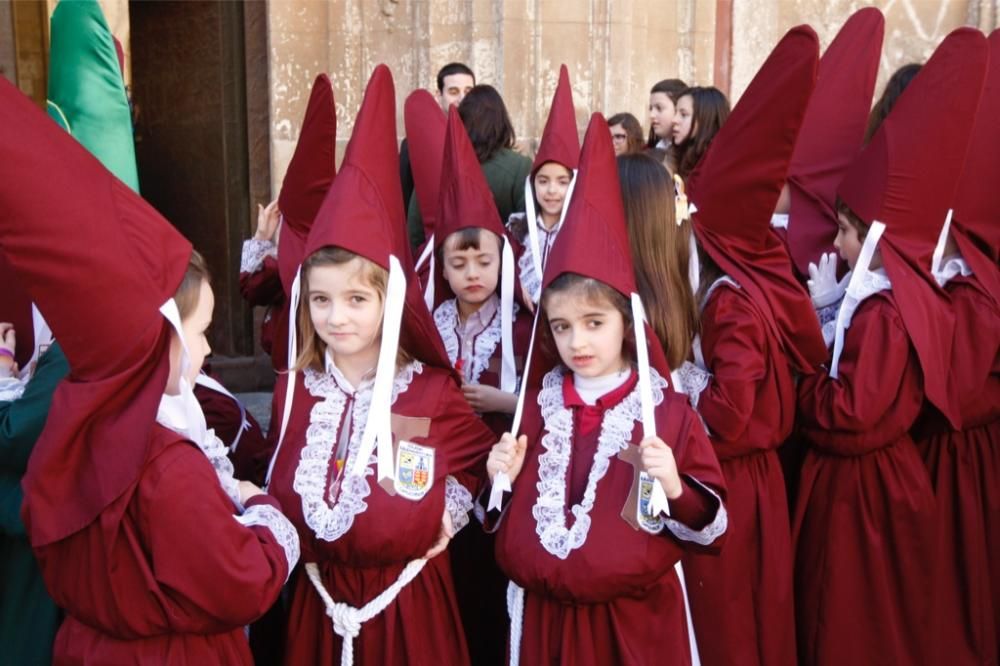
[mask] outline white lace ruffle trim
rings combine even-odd
[[[269,256],[277,257],[277,247],[272,241],[262,240],[252,238],[244,241],[242,247],[240,269],[240,273],[253,273],[260,270],[265,258]]]
[[[728,527],[728,513],[719,495],[710,488],[688,475],[687,479],[709,494],[716,500],[718,508],[712,521],[702,529],[695,530],[669,517],[664,517],[664,523],[674,536],[682,540],[692,542],[702,546],[709,546],[724,533]]]
[[[0,402],[11,402],[17,400],[23,395],[27,382],[17,377],[0,378]]]
[[[482,373],[488,368],[496,349],[502,338],[502,314],[498,311],[485,329],[476,336],[469,370],[461,373],[470,384],[479,384]],[[454,366],[460,355],[460,343],[458,329],[460,325],[456,299],[450,299],[441,303],[434,312],[434,320],[445,347],[450,363]],[[519,309],[518,303],[513,303],[513,318],[517,316]]]
[[[469,513],[474,507],[473,499],[470,491],[450,474],[446,477],[445,488],[445,506],[450,515],[454,532],[456,534],[469,523]]]
[[[335,497],[337,485],[327,485],[327,480],[334,451],[339,438],[339,431],[347,398],[332,375],[307,369],[304,373],[305,388],[315,397],[323,398],[314,405],[310,414],[310,423],[306,433],[306,444],[301,451],[293,482],[293,490],[301,496],[304,520],[318,538],[327,541],[335,541],[350,529],[356,516],[368,509],[365,499],[372,491],[367,477],[374,475],[375,453],[371,455],[363,477],[350,473],[357,456],[371,401],[371,388],[360,390],[355,396],[351,421],[354,426],[349,440],[348,451],[339,488],[339,496]],[[422,364],[415,361],[399,369],[393,383],[391,405],[407,389],[414,375],[423,372]]]
[[[286,581],[300,558],[300,543],[298,534],[294,526],[281,512],[271,505],[262,504],[250,506],[241,516],[234,516],[236,520],[245,526],[259,526],[268,528],[284,552],[288,568],[288,575],[286,575]]]
[[[572,451],[573,423],[572,410],[566,407],[563,398],[563,368],[555,368],[544,377],[541,391],[538,398],[546,432],[541,441],[544,451],[539,457],[538,497],[533,509],[537,533],[543,547],[550,553],[565,560],[573,550],[585,544],[591,522],[589,514],[595,504],[597,484],[608,472],[611,457],[625,449],[631,440],[635,422],[641,420],[641,402],[638,385],[617,405],[604,414],[595,454],[582,501],[569,508],[574,517],[573,525],[568,527],[566,518],[568,473]],[[650,369],[654,405],[661,404],[667,383],[655,370]]]

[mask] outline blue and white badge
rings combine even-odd
[[[650,505],[654,486],[654,478],[645,471],[639,471],[639,483],[638,500],[636,504],[636,516],[637,522],[641,529],[652,534],[659,534],[664,528],[664,522],[661,515],[650,515],[651,511]]]
[[[416,501],[422,499],[433,485],[435,452],[433,448],[419,445],[406,441],[400,441],[397,452],[394,486],[396,493],[407,499]]]

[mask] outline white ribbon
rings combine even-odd
[[[529,173],[525,181],[524,194],[525,200],[527,229],[532,261],[540,282],[543,276],[540,249],[539,236],[537,228],[537,214],[535,206],[535,202],[534,193],[532,185],[532,177]]]
[[[394,255],[389,255],[390,268],[385,300],[385,306],[379,355],[369,412],[352,473],[363,478],[372,453],[377,447],[378,469],[378,481],[394,477],[391,425],[391,390],[395,376],[403,307],[405,302],[406,280],[400,263]]]
[[[525,182],[525,196],[526,218],[530,248],[532,253],[531,258],[540,283],[543,279],[543,268],[539,237],[537,226],[537,214],[535,206],[535,197],[532,185],[532,177],[530,173]],[[565,219],[574,190],[578,170],[574,169],[564,198],[559,220],[557,225],[560,229]]]
[[[219,382],[212,377],[202,372],[197,375],[195,382],[197,386],[200,385],[227,396],[235,402],[240,411],[240,427],[237,431],[235,440],[227,446],[230,452],[236,452],[243,433],[251,427],[246,417],[246,408],[241,401],[237,398]]]
[[[536,308],[535,312],[527,355],[522,373],[522,380],[510,431],[516,437],[518,433],[523,414],[525,399],[528,389],[528,379],[535,341],[538,321],[541,308]],[[509,476],[504,472],[499,472],[494,477],[490,493],[487,511],[500,510],[502,506],[503,492],[511,492],[512,488]]]
[[[424,300],[429,312],[433,313],[434,309],[435,293],[435,256],[434,247],[435,237],[432,233],[416,264],[416,271],[419,271],[423,264],[429,260],[430,264],[429,268],[427,284],[424,292]]]
[[[655,413],[651,386],[649,356],[645,331],[646,314],[639,295],[632,292],[631,303],[636,343],[640,396],[644,438],[656,437]],[[683,599],[692,660],[692,666],[700,666],[700,659],[683,569],[679,559],[674,566],[675,572],[678,577]],[[649,504],[649,514],[655,516],[661,514],[670,515],[669,503],[659,479],[654,479],[652,494]]]
[[[297,372],[293,369],[297,361],[297,319],[301,287],[301,275],[302,271],[301,265],[297,271],[291,287],[289,301],[288,332],[287,382],[278,440],[270,461],[265,478],[265,492],[269,485],[274,466],[281,448],[287,428],[292,407]]]
[[[638,382],[642,416],[643,434],[644,438],[656,437],[655,411],[651,385],[649,357],[645,329],[646,315],[640,296],[635,293],[631,293],[631,304],[636,342],[638,373]],[[670,516],[667,498],[659,480],[654,479],[651,499],[648,505],[649,515],[654,516],[658,515],[662,512]]]
[[[871,225],[853,270],[837,316],[833,350],[829,376],[834,379],[838,378],[838,372],[839,360],[843,350],[845,332],[850,323],[851,318],[860,300],[858,296],[879,241],[885,230],[885,224],[876,220]]]
[[[501,318],[501,355],[502,359],[500,383],[500,390],[507,393],[514,393],[517,388],[517,376],[514,356],[513,333],[514,283],[515,266],[514,255],[510,242],[506,237],[502,237],[503,244],[501,262],[501,292],[500,296]]]
[[[932,274],[937,275],[941,273],[941,263],[943,259],[944,251],[947,244],[953,213],[953,209],[949,209],[947,213],[946,218],[941,230],[932,258]]]

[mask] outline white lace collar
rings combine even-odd
[[[635,423],[641,420],[641,403],[638,385],[618,404],[604,414],[596,450],[582,501],[568,508],[574,517],[572,527],[567,526],[568,473],[572,454],[573,422],[572,410],[566,406],[563,397],[564,371],[560,366],[545,375],[538,399],[546,431],[540,443],[544,451],[539,457],[538,497],[533,509],[539,540],[546,551],[561,559],[566,559],[571,551],[585,545],[591,522],[589,514],[595,504],[597,485],[608,471],[611,457],[626,449],[631,440]],[[655,370],[650,369],[654,405],[661,405],[667,383]]]
[[[359,390],[369,388],[373,385],[375,376],[375,368],[373,367],[362,379],[358,387],[353,385],[336,365],[331,356],[328,349],[324,355],[326,372],[331,375],[340,388],[348,395],[352,395]]]
[[[476,336],[471,358],[471,367],[462,369],[462,374],[469,383],[478,384],[482,374],[489,366],[496,349],[502,338],[502,313],[497,312],[482,331]],[[457,309],[457,299],[450,299],[441,303],[434,312],[434,320],[441,337],[450,362],[454,366],[458,360],[461,346],[458,331],[461,326]],[[513,303],[512,318],[516,318],[519,311],[518,303]]]
[[[938,271],[932,271],[939,286],[943,287],[952,279],[959,275],[966,277],[972,275],[972,270],[961,255],[954,255],[945,259],[943,264]]]
[[[542,275],[538,275],[534,262],[531,244],[525,237],[524,252],[518,260],[519,276],[522,285],[535,303],[539,301],[541,290]],[[563,224],[563,218],[548,230],[538,215],[535,223],[540,233],[545,235],[540,239],[540,246],[551,248]],[[547,252],[543,251],[543,257],[547,256]],[[568,205],[568,200],[563,205]],[[544,272],[544,262],[542,268]]]
[[[350,421],[356,425],[350,434],[347,459],[344,464],[339,490],[339,495],[335,497],[336,488],[327,482],[334,450],[339,440],[339,432],[347,397],[332,374],[307,369],[303,372],[305,387],[313,397],[323,398],[312,407],[305,445],[301,451],[293,482],[293,490],[301,496],[304,520],[319,539],[332,542],[344,535],[351,527],[356,516],[368,509],[365,499],[372,491],[367,477],[374,476],[373,466],[377,459],[374,453],[370,456],[364,477],[350,473],[355,461],[369,410],[372,392],[370,387],[363,386],[355,395]],[[392,390],[391,405],[408,388],[415,374],[421,373],[424,365],[414,360],[397,371]]]

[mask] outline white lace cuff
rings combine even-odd
[[[700,395],[706,388],[711,377],[710,373],[702,369],[693,363],[685,361],[682,365],[676,372],[676,378],[677,388],[689,397],[690,402],[693,407],[697,407]]]
[[[278,509],[268,504],[257,504],[250,507],[240,516],[234,516],[236,520],[245,526],[259,526],[268,528],[284,552],[288,566],[287,580],[298,561],[300,556],[300,544],[298,535],[294,526]]]
[[[728,526],[728,515],[725,507],[719,495],[710,488],[690,476],[685,475],[685,479],[696,485],[702,490],[711,495],[717,504],[716,514],[711,522],[700,530],[695,530],[684,524],[669,517],[663,518],[666,526],[676,538],[703,546],[709,546],[725,532]]]
[[[264,259],[268,256],[277,256],[277,247],[272,241],[253,239],[245,240],[242,246],[240,272],[253,273],[261,269]]]
[[[11,402],[17,400],[23,395],[27,382],[17,377],[10,377],[6,378],[0,378],[0,402]]]
[[[469,511],[474,509],[474,505],[471,493],[450,474],[446,477],[445,490],[445,506],[451,517],[455,535],[469,523]]]

